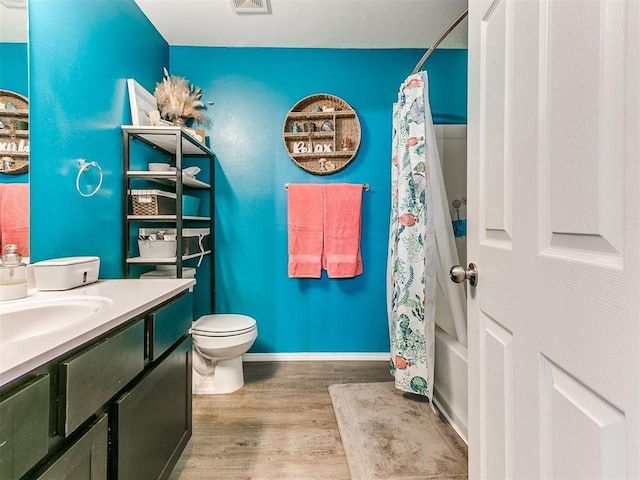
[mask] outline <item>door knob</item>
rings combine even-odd
[[[465,267],[461,265],[455,265],[451,267],[450,272],[450,279],[455,283],[461,283],[465,281],[465,280],[469,280],[469,284],[472,286],[477,286],[478,282],[478,271],[476,265],[473,263],[469,263],[468,268],[465,269]]]

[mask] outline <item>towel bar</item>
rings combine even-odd
[[[365,184],[362,184],[363,191],[369,191],[370,189],[370,185],[367,183],[363,183]],[[288,183],[286,184],[285,185],[285,189],[287,189],[289,185]]]

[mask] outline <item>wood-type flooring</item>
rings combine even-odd
[[[392,382],[388,369],[388,362],[343,361],[305,362],[244,362],[245,386],[237,392],[224,395],[194,395],[193,400],[193,436],[170,476],[170,480],[240,480],[244,479],[267,480],[329,480],[350,479],[349,471],[328,389],[329,385],[339,383]]]

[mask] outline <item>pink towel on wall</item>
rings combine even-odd
[[[309,278],[321,278],[323,243],[323,185],[307,184],[289,184],[288,189],[288,251],[289,255],[288,270],[288,277]]]
[[[362,185],[356,184],[326,184],[325,188],[324,203],[324,245],[323,266],[326,270],[329,278],[344,278],[353,277],[362,273],[363,269],[360,247],[361,231],[361,219]]]
[[[3,249],[6,244],[17,244],[19,252],[24,256],[29,256],[29,184],[25,183],[15,184],[0,184],[0,242]]]

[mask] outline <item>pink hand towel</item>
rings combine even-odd
[[[17,244],[19,252],[24,256],[29,256],[29,184],[24,183],[16,184],[3,184],[0,199],[0,235],[2,242],[2,248],[8,244]]]
[[[361,229],[361,223],[362,185],[356,184],[326,184],[325,188],[324,213],[324,247],[323,266],[326,270],[329,278],[344,278],[353,277],[362,273],[363,269],[360,247]]]
[[[288,270],[288,277],[309,278],[321,278],[323,243],[323,185],[307,184],[289,184],[288,189],[288,251],[289,255]]]

